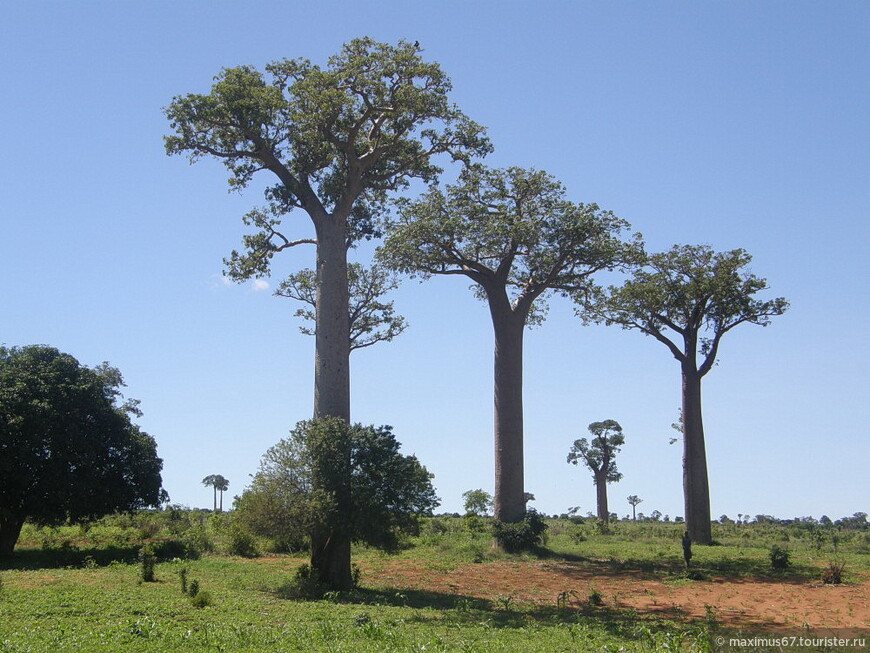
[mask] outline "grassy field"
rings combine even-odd
[[[363,573],[359,589],[306,602],[283,598],[282,587],[305,560],[301,555],[268,553],[249,558],[228,554],[238,543],[226,518],[201,515],[143,518],[116,517],[86,528],[26,529],[16,556],[0,570],[0,649],[1,653],[120,651],[542,651],[716,651],[716,637],[739,631],[711,604],[698,615],[631,608],[628,589],[621,596],[596,589],[619,581],[629,587],[704,587],[748,580],[801,587],[819,585],[820,574],[834,560],[845,564],[845,582],[855,587],[870,579],[870,537],[866,530],[803,529],[764,525],[716,526],[717,547],[696,547],[692,573],[687,577],[679,544],[679,524],[621,522],[605,535],[591,525],[551,520],[547,546],[533,553],[509,555],[491,551],[489,534],[468,529],[463,518],[434,518],[395,555],[359,548],[353,554]],[[143,541],[150,541],[159,554],[154,582],[144,582],[136,554]],[[769,553],[773,545],[787,549],[791,562],[786,570],[771,569]],[[198,599],[188,594],[193,581],[199,585]],[[554,579],[533,588],[530,578]],[[270,548],[267,542],[255,543],[262,552]],[[188,592],[182,593],[182,575]]]

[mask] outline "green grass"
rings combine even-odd
[[[420,537],[409,539],[401,551],[390,555],[358,546],[353,557],[369,570],[359,589],[312,602],[281,599],[277,590],[305,560],[299,555],[272,555],[254,559],[207,553],[198,559],[160,559],[156,566],[156,582],[142,582],[136,554],[143,541],[183,540],[190,529],[201,529],[197,536],[212,538],[207,547],[221,551],[221,521],[198,517],[168,522],[152,516],[144,521],[103,521],[88,528],[38,529],[28,525],[18,555],[0,571],[0,653],[264,651],[544,651],[651,651],[664,650],[709,651],[716,615],[703,623],[678,623],[604,605],[592,607],[583,595],[547,605],[522,604],[505,597],[484,598],[382,585],[376,572],[388,560],[406,560],[433,572],[505,558],[518,561],[573,560],[602,575],[627,573],[670,582],[686,582],[677,524],[619,523],[605,536],[588,526],[553,520],[546,548],[512,557],[491,550],[489,533],[465,530],[462,519],[441,518],[424,525]],[[821,566],[834,555],[846,562],[847,577],[854,582],[870,576],[866,533],[840,533],[835,551],[829,532],[827,543],[792,531],[741,526],[717,529],[718,547],[695,547],[694,567],[705,577],[786,579],[801,582],[817,579]],[[767,553],[772,542],[788,548],[794,565],[784,572],[771,570]],[[185,568],[188,585],[194,581],[211,597],[198,604],[181,591],[180,571]]]

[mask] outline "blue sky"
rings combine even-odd
[[[313,339],[299,334],[291,301],[270,295],[282,275],[312,263],[311,249],[281,256],[268,287],[224,284],[221,262],[245,232],[239,216],[261,202],[262,179],[244,194],[228,194],[221,165],[165,156],[162,139],[169,127],[161,109],[177,94],[207,91],[220,68],[303,56],[321,64],[346,41],[365,34],[382,41],[417,40],[454,80],[453,100],[487,129],[496,148],[488,163],[542,168],[562,180],[574,201],[594,202],[628,220],[655,252],[677,243],[708,243],[719,250],[743,247],[754,256],[753,270],[793,307],[766,329],[746,325],[725,336],[717,366],[704,382],[704,409],[713,514],[844,515],[870,510],[868,415],[868,211],[870,200],[870,5],[862,2],[375,2],[83,2],[6,2],[0,10],[0,109],[7,151],[0,167],[0,342],[8,345],[51,344],[91,366],[107,359],[121,370],[165,461],[164,484],[175,503],[209,507],[212,495],[199,480],[216,472],[230,479],[230,495],[242,491],[264,451],[312,411]],[[581,325],[566,302],[553,300],[548,323],[527,333],[525,366],[526,484],[545,513],[596,509],[590,473],[566,464],[567,450],[593,420],[617,419],[627,436],[618,464],[625,478],[609,488],[612,510],[627,515],[629,493],[643,498],[638,511],[682,515],[680,447],[667,444],[679,404],[679,367],[662,345],[637,333]],[[473,297],[465,280],[452,277],[407,283],[392,297],[412,327],[395,341],[353,355],[353,420],[393,425],[400,441],[433,472],[444,511],[460,510],[463,490],[492,487],[492,336],[487,309]],[[307,235],[307,216],[290,216]]]

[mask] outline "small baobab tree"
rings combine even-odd
[[[581,462],[592,471],[596,487],[597,501],[597,516],[600,521],[606,524],[610,518],[607,500],[607,483],[619,481],[623,475],[617,470],[615,457],[624,442],[624,437],[621,426],[614,420],[591,423],[588,428],[593,437],[590,442],[585,438],[578,439],[573,443],[567,458],[567,462],[576,465]]]

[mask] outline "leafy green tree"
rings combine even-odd
[[[592,423],[587,427],[593,437],[590,441],[585,438],[575,440],[567,457],[567,462],[576,465],[582,463],[592,471],[594,482],[596,486],[597,506],[597,516],[600,521],[606,524],[610,519],[607,497],[607,484],[611,482],[617,482],[623,477],[617,468],[615,458],[624,442],[624,437],[621,426],[614,420],[606,420]]]
[[[358,542],[389,550],[394,549],[402,532],[418,533],[418,516],[430,513],[439,503],[431,483],[432,476],[415,456],[399,454],[400,446],[389,426],[349,426],[339,418],[322,418],[299,423],[289,437],[267,451],[250,488],[246,489],[237,502],[238,515],[259,534],[290,542],[310,541],[312,566],[321,582],[336,589],[348,589],[351,585],[351,570],[335,570],[328,565],[332,562],[350,561],[349,543]],[[347,557],[331,555],[322,547],[331,545],[330,540],[322,538],[324,533],[337,534],[335,542],[348,543]],[[334,578],[346,579],[344,584],[335,585]]]
[[[461,495],[464,501],[463,505],[467,515],[481,516],[487,514],[493,503],[492,495],[482,489],[467,490]]]
[[[229,481],[221,475],[217,474],[218,475],[207,475],[202,481],[203,485],[213,487],[214,495],[214,504],[213,511],[218,512],[217,493],[219,490],[220,494],[220,510],[222,513],[222,500],[223,492],[227,490],[229,485]]]
[[[592,274],[617,267],[637,248],[617,238],[627,223],[594,204],[579,204],[566,201],[564,186],[545,172],[518,168],[492,169],[476,165],[465,167],[456,185],[448,185],[445,192],[434,186],[417,202],[402,202],[398,218],[392,222],[378,257],[390,268],[426,278],[435,275],[463,275],[475,282],[476,295],[487,302],[494,330],[495,476],[494,511],[496,519],[505,522],[519,522],[524,514],[522,370],[524,327],[542,323],[546,312],[545,298],[552,293],[587,292],[592,286]]]
[[[636,495],[628,495],[627,500],[632,507],[632,520],[636,522],[636,506],[643,501]]]
[[[373,265],[367,269],[357,262],[348,265],[350,351],[370,346],[379,342],[389,342],[408,328],[404,317],[395,314],[393,302],[381,302],[381,297],[388,292],[397,288],[399,283],[397,278],[381,266]],[[309,269],[303,269],[284,280],[275,291],[275,295],[290,298],[308,304],[311,308],[299,308],[294,315],[316,324],[316,273]],[[316,329],[303,326],[299,330],[306,335],[316,335]]]
[[[696,544],[710,544],[712,540],[709,488],[701,407],[701,380],[716,363],[722,337],[738,325],[746,323],[768,326],[771,317],[781,315],[789,308],[786,299],[759,300],[754,295],[768,288],[766,280],[746,271],[752,257],[741,249],[718,253],[707,245],[695,246],[674,246],[666,252],[651,255],[624,285],[590,295],[578,296],[579,314],[584,321],[617,325],[642,332],[665,345],[681,366],[682,388],[681,430],[684,444],[683,471],[686,523],[690,537]]]
[[[348,43],[323,68],[303,59],[276,61],[266,66],[266,75],[247,65],[224,70],[216,77],[210,93],[176,96],[165,110],[175,134],[165,137],[167,154],[187,153],[192,162],[206,155],[223,161],[230,173],[229,185],[236,190],[247,186],[258,171],[269,171],[278,181],[266,190],[267,206],[249,211],[243,221],[257,231],[244,237],[244,252],[233,252],[226,262],[229,276],[236,281],[269,275],[274,254],[301,244],[316,244],[316,339],[314,416],[350,419],[348,248],[377,234],[377,221],[389,193],[405,189],[413,178],[431,182],[441,170],[431,160],[442,153],[460,161],[491,150],[482,130],[446,99],[452,84],[437,64],[422,61],[420,47],[401,41],[395,46],[360,37]],[[285,233],[284,216],[296,209],[304,211],[313,223],[316,238],[293,239]]]
[[[91,369],[81,365],[74,357],[47,346],[0,347],[0,556],[11,556],[26,518],[42,525],[90,519],[114,512],[156,506],[169,498],[161,486],[162,459],[158,458],[154,439],[130,421],[132,416],[141,416],[136,401],[122,402],[120,388],[124,385],[120,372],[106,363]]]

